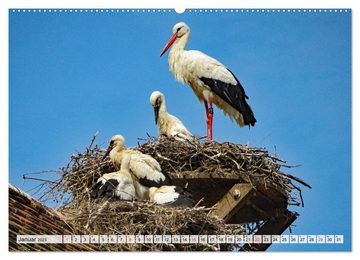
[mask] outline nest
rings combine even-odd
[[[226,142],[222,143],[214,142],[210,144],[199,139],[185,142],[174,141],[173,139],[165,138],[149,138],[146,143],[139,145],[138,150],[153,157],[160,163],[163,172],[167,174],[172,178],[214,178],[237,179],[239,183],[250,183],[256,188],[260,186],[271,186],[283,192],[289,197],[289,201],[298,204],[297,197],[292,198],[291,195],[295,188],[298,192],[300,189],[293,184],[291,180],[294,180],[310,188],[308,184],[298,178],[280,171],[280,167],[293,167],[285,164],[286,162],[276,157],[269,154],[267,150],[260,148],[254,148],[244,145]]]
[[[83,233],[92,234],[124,234],[128,235],[165,234],[173,235],[226,234],[248,234],[244,225],[233,225],[225,224],[223,220],[209,216],[211,208],[200,206],[201,200],[194,208],[176,208],[153,204],[141,201],[127,202],[123,201],[101,200],[94,201],[90,197],[91,191],[99,177],[115,170],[109,159],[102,161],[105,150],[94,144],[95,136],[84,152],[71,155],[70,163],[59,171],[60,177],[57,181],[51,183],[44,195],[59,202],[61,206],[59,210],[67,217],[70,224],[78,228],[85,229]],[[290,203],[297,205],[302,204],[301,190],[293,184],[293,179],[307,186],[305,182],[293,176],[284,173],[280,171],[285,162],[269,154],[266,150],[237,144],[214,142],[210,144],[202,139],[195,139],[191,141],[182,142],[166,138],[150,138],[143,144],[139,144],[135,149],[152,156],[160,163],[163,173],[168,175],[172,179],[211,178],[227,178],[236,179],[241,183],[250,183],[255,187],[272,186],[284,193]],[[102,244],[100,249],[109,250],[233,250],[236,246],[227,244],[216,245],[204,244],[165,244]]]
[[[96,203],[81,206],[82,211],[72,208],[63,208],[62,213],[67,216],[70,223],[77,228],[82,229],[87,228],[87,234],[146,235],[221,235],[225,234],[232,235],[245,234],[245,227],[242,225],[227,225],[221,220],[215,217],[209,216],[209,209],[203,207],[185,208],[175,208],[157,205],[147,202],[131,202],[121,201],[101,200]],[[209,251],[227,251],[236,249],[240,245],[222,244],[201,244],[151,243],[133,244],[100,244],[99,250],[124,251]]]

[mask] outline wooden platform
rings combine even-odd
[[[273,187],[261,187],[254,188],[249,184],[246,185],[252,188],[251,196],[247,197],[247,203],[246,207],[243,207],[241,214],[235,214],[231,220],[229,218],[229,223],[241,223],[254,222],[262,219],[269,214],[272,215],[279,209],[287,209],[287,196],[280,191]],[[233,186],[239,183],[239,179],[201,178],[193,178],[189,179],[174,179],[173,181],[175,185],[185,186],[186,185],[193,195],[196,202],[202,200],[200,205],[208,207],[212,207],[213,206],[230,191]]]
[[[173,179],[175,185],[187,186],[192,193],[196,202],[201,200],[200,205],[208,207],[213,207],[211,214],[225,220],[229,224],[233,224],[252,223],[261,221],[265,223],[261,227],[255,234],[266,235],[280,235],[296,220],[297,214],[287,210],[287,196],[274,187],[266,186],[259,186],[255,187],[247,183],[238,183],[239,179],[224,179],[216,178],[212,179],[206,178],[191,178],[187,179]],[[245,244],[241,250],[246,251],[264,251],[272,244]]]

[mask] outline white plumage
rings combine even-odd
[[[176,201],[180,194],[176,192],[175,191],[175,186],[163,186],[159,188],[153,187],[149,189],[149,197],[151,202],[154,202],[158,204],[163,204],[172,203]]]
[[[117,198],[121,200],[134,200],[136,197],[136,193],[133,178],[129,170],[129,158],[125,157],[122,163],[120,170],[112,173],[105,174],[97,180],[97,182],[92,191],[91,196],[92,198],[109,197],[113,197]]]
[[[150,97],[150,102],[154,109],[155,115],[155,123],[159,126],[160,135],[164,135],[167,137],[172,137],[178,140],[188,140],[192,139],[192,135],[180,120],[176,117],[168,113],[166,108],[166,104],[165,97],[162,93],[158,91],[154,91]]]
[[[159,204],[164,204],[174,206],[185,206],[189,207],[194,206],[194,202],[191,194],[183,189],[177,186],[164,186],[157,188],[152,186],[149,190],[149,197],[150,201]]]
[[[190,29],[184,22],[179,22],[173,28],[173,34],[161,53],[160,57],[172,46],[169,55],[169,66],[171,71],[177,80],[190,86],[200,101],[205,103],[207,118],[208,135],[210,140],[212,139],[212,117],[213,111],[212,106],[212,102],[224,111],[230,118],[235,120],[239,126],[249,125],[253,126],[256,120],[251,109],[246,100],[248,99],[241,84],[234,74],[221,63],[215,59],[206,55],[200,51],[190,50],[188,51],[184,50],[190,35]]]
[[[111,138],[109,147],[104,155],[103,160],[108,154],[116,169],[120,167],[119,171],[103,175],[98,180],[91,194],[92,198],[107,197],[115,197],[124,200],[149,200],[157,204],[163,204],[175,206],[192,206],[193,202],[191,194],[180,187],[176,186],[167,186],[171,181],[161,172],[161,168],[158,162],[150,156],[134,150],[129,149],[125,149],[124,145],[125,139],[120,135],[116,135]]]
[[[148,187],[152,187],[154,186],[159,187],[170,183],[170,180],[161,172],[161,168],[159,163],[155,159],[149,155],[144,154],[138,151],[130,149],[126,149],[124,145],[125,141],[124,137],[120,135],[114,135],[111,139],[107,150],[103,158],[104,158],[109,154],[111,160],[115,167],[115,168],[119,169],[122,164],[123,159],[127,157],[129,158],[129,170],[139,182],[140,184]]]

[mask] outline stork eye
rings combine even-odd
[[[179,32],[182,27],[179,27],[179,29],[178,27],[176,31]]]

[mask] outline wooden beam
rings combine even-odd
[[[215,205],[213,210],[211,211],[210,215],[223,219],[226,221],[232,217],[236,213],[240,210],[239,209],[245,206],[248,199],[255,194],[255,189],[249,184],[238,183],[233,186]]]
[[[236,223],[239,223],[239,218],[234,219],[235,214],[243,213],[250,209],[254,211],[261,211],[257,213],[265,222],[254,235],[281,235],[297,218],[298,214],[287,210],[286,208],[277,208],[262,212],[263,210],[252,203],[259,201],[255,199],[261,194],[254,189],[252,185],[248,184],[238,183],[233,186],[215,205],[210,215],[223,219],[226,223],[232,220]],[[251,243],[253,244],[244,244],[240,250],[243,251],[265,251],[272,243],[261,243],[257,244]]]
[[[273,221],[269,220],[257,231],[255,235],[281,235],[297,218],[298,214],[294,212],[291,212],[287,210],[286,209],[283,215],[283,216],[277,218]],[[260,243],[258,244],[246,244],[239,250],[242,251],[264,251],[272,244],[270,243]]]

